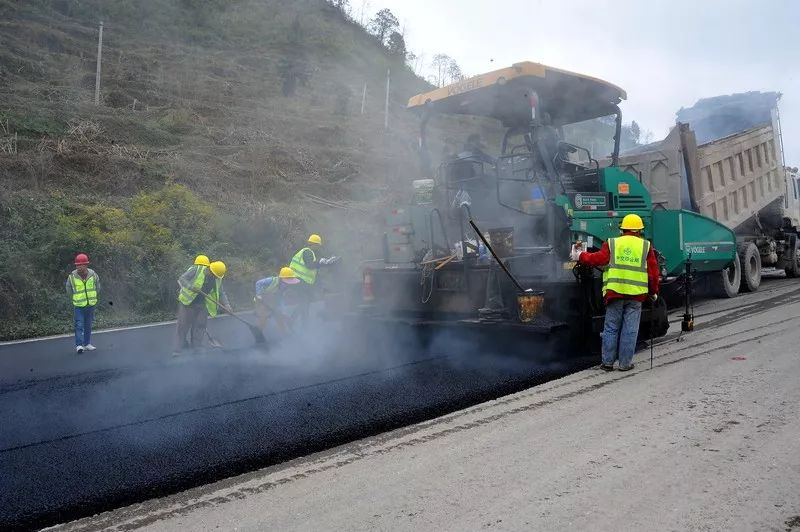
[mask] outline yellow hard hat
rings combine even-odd
[[[279,278],[283,279],[292,278],[296,278],[296,274],[295,273],[291,268],[287,267],[282,267],[279,272]]]
[[[215,261],[210,263],[209,267],[211,271],[215,276],[219,278],[223,278],[226,273],[226,266],[224,262],[220,261]]]
[[[639,231],[645,228],[641,217],[635,214],[627,214],[623,219],[620,228],[623,230]]]
[[[208,267],[210,264],[210,260],[208,256],[204,255],[200,254],[202,255],[199,255],[195,258],[194,265],[200,265]]]
[[[279,277],[283,283],[288,284],[296,284],[300,282],[300,279],[298,279],[295,272],[291,268],[287,267],[282,267],[279,272]]]
[[[321,245],[322,241],[321,237],[317,234],[311,234],[309,237],[307,242],[310,243]]]

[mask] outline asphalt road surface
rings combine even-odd
[[[0,346],[0,527],[37,527],[60,523],[222,479],[402,426],[509,393],[589,365],[586,360],[544,362],[542,349],[529,343],[517,357],[475,352],[469,343],[454,335],[433,340],[428,349],[383,338],[358,345],[350,333],[323,329],[267,352],[247,347],[253,341],[247,330],[229,319],[212,322],[211,331],[231,349],[171,358],[172,324],[99,334],[93,339],[98,351],[77,356],[68,337]]]
[[[647,351],[637,354],[635,371],[607,373],[591,369],[429,421],[242,476],[62,526],[63,530],[434,530],[800,530],[800,285],[794,280],[765,281],[759,293],[698,305],[697,330],[677,341],[672,334],[656,346],[654,369],[650,371]]]

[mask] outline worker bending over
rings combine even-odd
[[[74,326],[76,351],[79,355],[85,351],[92,351],[96,349],[91,343],[91,336],[94,313],[98,300],[100,285],[99,277],[94,270],[88,268],[89,260],[87,254],[81,253],[75,257],[74,263],[76,268],[69,275],[66,282],[66,290],[74,308]]]
[[[178,342],[180,347],[175,350],[177,352],[188,346],[196,347],[203,344],[203,340],[202,336],[196,339],[189,337],[187,340],[187,332],[190,336],[192,332],[191,324],[198,318],[194,315],[198,309],[197,305],[190,305],[188,305],[192,308],[186,309],[184,319],[181,321],[182,308],[179,306],[178,312],[178,332],[179,338]],[[210,260],[208,256],[199,253],[195,259],[193,264],[180,278],[178,283],[181,287],[181,279],[189,287],[201,269],[203,270],[204,282],[210,264]],[[198,302],[204,301],[202,295]],[[191,303],[196,303],[192,297]],[[183,325],[186,330],[181,331]]]
[[[310,305],[315,298],[315,291],[314,287],[316,282],[318,270],[320,266],[326,266],[335,264],[339,261],[339,257],[321,258],[316,257],[322,244],[322,238],[317,234],[311,234],[307,241],[307,246],[299,250],[292,258],[289,266],[296,276],[302,283],[301,288],[297,290],[299,298],[297,315],[302,319],[304,323],[307,322]]]
[[[193,263],[184,275],[191,271],[195,274],[197,270],[204,268],[207,270],[210,265],[210,260],[208,256],[202,254],[198,254]]]
[[[222,287],[222,280],[226,272],[226,265],[221,261],[213,261],[206,267],[203,263],[204,256],[198,256],[194,266],[190,267],[178,280],[180,289],[178,299],[177,333],[173,355],[178,356],[185,346],[187,333],[190,333],[190,346],[195,349],[202,349],[205,336],[208,316],[216,317],[220,306],[229,307],[228,299]]]
[[[571,258],[586,266],[597,267],[608,266],[603,272],[603,294],[606,308],[604,329],[602,335],[602,357],[601,368],[607,371],[612,371],[615,360],[619,360],[619,371],[627,371],[634,368],[632,361],[637,341],[641,313],[642,303],[649,295],[652,301],[657,301],[659,286],[659,268],[655,252],[650,242],[642,238],[643,222],[639,215],[629,214],[624,217],[620,227],[623,236],[608,239],[598,252],[580,252],[580,242],[572,246]]]
[[[277,276],[268,277],[258,280],[255,284],[256,295],[254,299],[256,315],[261,329],[265,327],[270,318],[275,319],[282,333],[288,332],[289,323],[282,311],[286,302],[285,298],[288,288],[301,282],[290,267],[282,267]]]

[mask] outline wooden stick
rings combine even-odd
[[[433,259],[419,263],[421,265],[425,265],[439,262],[444,261],[448,261],[448,262],[456,257],[456,255],[449,255],[451,256],[446,256],[434,259]]]
[[[454,255],[452,255],[439,264],[434,268],[434,270],[438,270],[440,269],[457,257]]]

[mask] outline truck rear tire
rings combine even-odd
[[[742,280],[740,288],[744,292],[753,292],[757,291],[760,285],[762,277],[760,253],[753,242],[742,243],[738,247],[738,255],[740,256],[741,268],[741,278]]]
[[[731,298],[736,297],[739,292],[741,281],[741,270],[739,257],[736,253],[732,265],[714,274],[711,278],[712,291],[715,296],[721,298]]]
[[[800,277],[800,249],[795,247],[792,257],[791,265],[785,268],[785,273],[788,278],[796,278]]]

